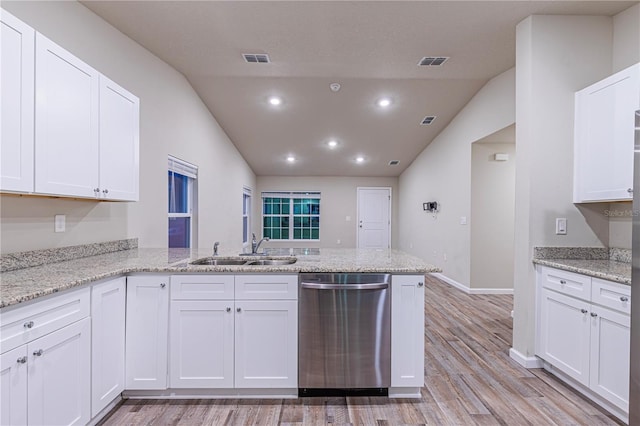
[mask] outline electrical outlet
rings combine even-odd
[[[460,225],[467,225],[467,217],[463,216],[461,217],[460,218]]]
[[[447,254],[445,253],[443,253],[443,259],[446,263],[447,261]]]
[[[66,216],[64,215],[55,215],[54,218],[54,230],[56,233],[65,232],[66,228]]]
[[[337,244],[340,245],[341,243],[341,239],[337,239]]]

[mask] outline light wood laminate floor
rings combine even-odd
[[[508,354],[512,338],[512,320],[510,316],[513,298],[508,295],[468,295],[428,276],[426,290],[425,323],[425,384],[421,399],[391,399],[384,397],[350,397],[302,398],[295,400],[128,400],[116,408],[101,424],[106,425],[399,425],[607,425],[621,423],[543,370],[527,370],[510,359]]]

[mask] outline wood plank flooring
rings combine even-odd
[[[384,397],[346,397],[302,398],[295,400],[129,400],[116,407],[101,425],[410,425],[611,425],[622,424],[613,417],[543,370],[526,370],[510,359],[508,353],[512,337],[512,295],[468,295],[451,287],[435,278],[427,276],[425,322],[425,384],[421,399],[391,399]]]

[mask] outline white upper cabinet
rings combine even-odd
[[[576,93],[575,98],[574,159],[574,202],[627,201],[633,199],[633,174],[634,112],[640,108],[640,62]]]
[[[1,141],[0,190],[7,191],[32,192],[34,188],[34,66],[35,32],[33,29],[5,11],[0,9],[1,33],[0,65],[1,91]]]
[[[98,182],[99,130],[98,124],[99,92],[99,73],[91,67],[37,32],[36,37],[36,80],[35,173],[35,191],[39,193],[85,197],[93,197],[97,196]]]
[[[135,96],[101,74],[100,79],[99,124],[99,150],[100,154],[99,181],[100,197],[105,199],[129,201],[137,201],[139,197],[138,193],[139,181],[139,99]]]
[[[72,54],[8,13],[0,10],[2,48],[0,62],[2,96],[1,111],[0,191],[124,201],[138,201],[139,194],[139,98],[112,81]]]

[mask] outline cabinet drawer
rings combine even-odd
[[[171,300],[233,300],[234,296],[234,275],[175,275],[171,277],[171,284],[170,288]]]
[[[89,316],[90,308],[90,289],[89,286],[58,295],[51,298],[21,307],[0,312],[0,352],[5,352]]]
[[[235,277],[235,298],[238,300],[297,300],[298,280],[298,275],[239,275]]]
[[[542,286],[549,289],[568,295],[580,298],[588,301],[591,297],[591,277],[586,276],[570,272],[547,267],[541,267],[541,278]]]
[[[631,292],[631,286],[620,284],[596,278],[592,278],[592,291],[591,295],[593,303],[605,306],[618,311],[628,314],[630,314],[630,306],[631,300],[630,296]]]

